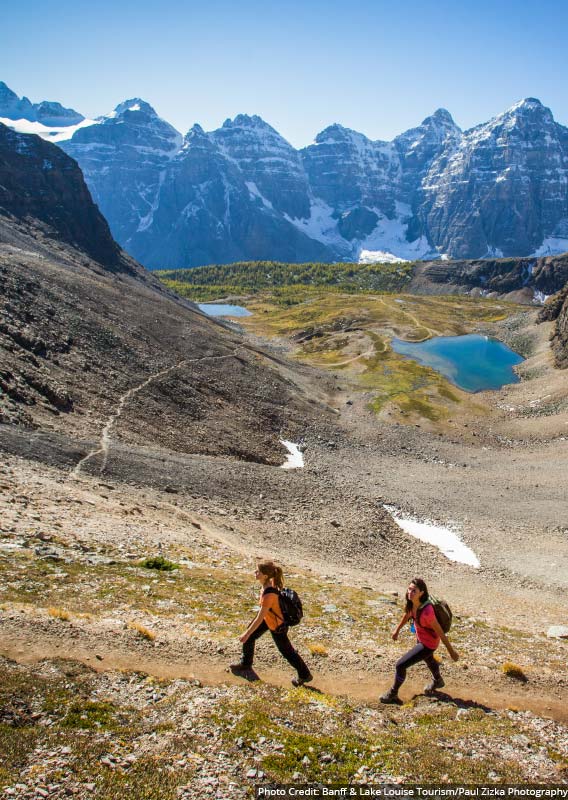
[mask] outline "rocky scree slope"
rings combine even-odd
[[[35,136],[18,134],[3,128],[0,137],[0,422],[53,430],[98,445],[103,427],[112,419],[112,436],[125,444],[160,446],[178,452],[232,456],[253,461],[282,463],[285,451],[277,441],[282,432],[291,436],[326,417],[328,412],[309,399],[289,377],[284,377],[267,355],[246,345],[239,335],[200,313],[196,307],[170,293],[117,247],[92,201],[75,162],[56,147]]]

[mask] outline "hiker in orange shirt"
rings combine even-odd
[[[457,662],[459,657],[437,620],[433,605],[429,599],[428,589],[424,580],[420,578],[414,578],[407,588],[405,613],[392,635],[392,639],[396,641],[401,630],[406,623],[411,620],[411,630],[416,633],[417,645],[400,658],[396,665],[395,681],[391,689],[380,697],[380,703],[401,705],[402,702],[398,696],[398,690],[406,678],[406,672],[409,667],[424,660],[432,675],[432,680],[425,688],[425,694],[432,694],[446,684],[440,673],[440,665],[433,655],[442,640],[452,659]]]
[[[269,630],[278,649],[284,658],[297,670],[298,676],[292,680],[292,684],[297,687],[309,682],[313,679],[309,669],[288,638],[288,628],[283,617],[279,601],[279,590],[283,588],[283,578],[282,569],[271,561],[259,562],[255,571],[255,577],[261,585],[259,612],[239,639],[243,646],[242,658],[240,662],[229,666],[233,674],[246,676],[252,668],[256,640]]]

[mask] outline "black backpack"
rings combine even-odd
[[[277,589],[273,587],[268,587],[263,593],[277,593],[279,597],[279,602],[283,618],[283,624],[289,627],[292,627],[299,624],[303,616],[303,609],[301,600],[296,591],[290,588]]]
[[[422,609],[429,604],[433,606],[436,618],[444,633],[448,633],[452,624],[453,615],[450,607],[446,600],[434,598],[431,594],[428,599],[419,609],[417,614],[421,614]]]

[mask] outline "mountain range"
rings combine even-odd
[[[210,133],[195,124],[184,137],[139,97],[123,102],[107,115],[91,121],[57,104],[32,104],[0,83],[0,120],[22,131],[42,118],[41,135],[56,142],[79,163],[93,197],[120,245],[148,268],[176,268],[241,260],[271,259],[292,262],[538,256],[568,251],[568,129],[555,121],[550,110],[534,97],[523,100],[488,122],[466,131],[460,130],[447,110],[439,109],[419,125],[389,141],[374,141],[337,123],[320,132],[310,146],[297,150],[260,117],[241,114]],[[49,128],[40,108],[58,108],[57,127]]]

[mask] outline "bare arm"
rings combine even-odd
[[[441,627],[437,619],[433,619],[430,624],[430,626],[434,632],[438,635],[448,651],[449,654],[453,661],[459,661],[459,655],[452,645],[448,638]]]
[[[247,628],[244,634],[239,637],[240,643],[245,643],[252,633],[261,625],[265,618],[268,609],[264,606],[265,605],[261,606],[257,615],[251,622]]]
[[[403,616],[397,627],[392,634],[392,638],[395,642],[398,637],[400,632],[404,626],[412,616],[409,611],[405,611]]]

